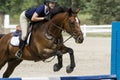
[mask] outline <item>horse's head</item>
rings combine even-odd
[[[74,37],[76,43],[82,43],[84,39],[83,36],[83,34],[80,27],[80,21],[77,15],[77,13],[81,10],[79,9],[74,10],[76,11],[72,11],[71,7],[67,12],[66,14],[67,18],[65,18],[64,22],[62,23],[64,23],[63,27],[65,31]]]
[[[51,22],[57,25],[56,28],[58,26],[60,27],[56,29],[59,29],[55,31],[55,25],[53,25],[52,29],[51,27],[51,32],[55,34],[56,36],[59,32],[60,31],[64,30],[65,31],[72,36],[73,36],[77,44],[78,43],[82,43],[84,39],[83,36],[83,34],[80,27],[80,21],[77,15],[77,14],[80,10],[81,9],[77,9],[73,11],[71,8],[69,9],[65,7],[57,7],[50,11],[52,17],[50,18],[52,18],[50,22]]]

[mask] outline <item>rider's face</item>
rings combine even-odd
[[[49,6],[52,10],[55,6],[55,2],[49,2]]]

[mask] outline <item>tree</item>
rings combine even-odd
[[[0,29],[3,25],[3,22],[4,14],[0,12]]]
[[[112,12],[114,17],[115,17],[116,22],[117,21],[120,21],[120,0],[115,0],[116,4],[117,5],[113,8],[113,12]]]
[[[0,12],[2,12],[8,14],[13,14],[20,11],[21,10],[21,6],[23,2],[23,0],[0,0],[0,5],[3,7],[0,8]]]
[[[118,7],[118,3],[116,1],[118,0],[114,1],[116,0],[92,0],[91,4],[91,8],[92,20],[93,20],[95,24],[109,24],[114,20],[115,20],[116,13],[119,13],[120,11],[116,10],[119,9],[120,9],[120,8],[116,8]],[[120,1],[118,1],[119,2],[120,4]]]

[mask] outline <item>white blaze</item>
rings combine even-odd
[[[79,25],[80,25],[78,17],[74,18],[76,19],[76,23]]]

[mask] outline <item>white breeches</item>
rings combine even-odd
[[[21,37],[22,40],[25,40],[27,34],[27,30],[29,23],[29,21],[25,15],[25,11],[23,11],[20,16],[20,22],[22,34]]]

